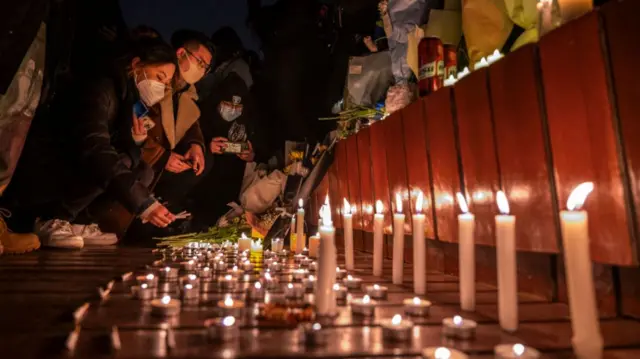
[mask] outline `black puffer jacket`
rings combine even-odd
[[[132,80],[126,76],[123,69],[113,75],[91,80],[77,79],[68,91],[59,95],[52,105],[49,120],[34,121],[12,184],[7,190],[6,195],[18,200],[21,206],[29,205],[29,201],[38,204],[62,200],[60,193],[68,193],[73,184],[91,185],[102,190],[106,190],[131,212],[140,213],[154,201],[147,187],[137,181],[131,170],[140,164],[140,148],[135,145],[131,133],[133,105],[138,99],[138,92]]]

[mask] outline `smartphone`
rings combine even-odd
[[[135,103],[133,108],[135,116],[138,118],[142,118],[148,115],[149,111],[148,107],[140,100]]]
[[[243,152],[249,149],[248,143],[244,142],[226,142],[226,147],[224,151],[226,153],[234,154],[238,154]]]

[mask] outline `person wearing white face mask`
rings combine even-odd
[[[119,239],[112,233],[104,233],[96,223],[91,208],[98,198],[114,200],[143,221],[166,228],[176,217],[152,195],[149,187],[153,179],[151,169],[142,162],[140,148],[134,143],[130,130],[132,125],[142,121],[134,114],[134,105],[140,101],[150,107],[160,101],[169,90],[176,69],[177,59],[174,50],[161,40],[146,39],[135,43],[130,54],[117,61],[112,72],[105,76],[75,78],[66,92],[60,92],[51,106],[51,120],[34,123],[33,135],[26,139],[24,160],[19,163],[16,173],[18,179],[7,188],[8,209],[13,212],[40,218],[35,230],[44,246],[63,248],[80,248],[86,245],[112,245]]]

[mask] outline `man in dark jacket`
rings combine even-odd
[[[261,147],[260,132],[256,131],[257,113],[249,89],[253,82],[249,67],[242,57],[243,47],[240,39],[233,29],[224,26],[213,34],[212,41],[216,50],[216,67],[214,72],[204,78],[198,85],[201,112],[200,125],[208,148],[207,161],[214,165],[192,193],[194,224],[199,227],[214,225],[216,220],[228,210],[227,203],[238,201],[246,163],[253,162]]]

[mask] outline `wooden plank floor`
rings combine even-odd
[[[191,358],[315,357],[330,358],[356,357],[361,358],[397,357],[418,358],[422,347],[448,345],[465,351],[474,359],[492,358],[492,347],[497,344],[522,342],[542,350],[545,358],[571,359],[571,329],[566,304],[549,303],[536,296],[521,294],[519,311],[521,322],[519,331],[514,334],[503,333],[497,323],[496,288],[479,283],[477,297],[478,307],[476,313],[464,313],[465,317],[479,322],[476,340],[466,342],[449,341],[440,336],[442,319],[459,313],[458,287],[457,278],[439,273],[429,273],[427,298],[434,303],[429,317],[417,320],[413,342],[406,344],[394,344],[383,341],[378,321],[402,312],[402,300],[411,297],[411,265],[405,265],[405,283],[400,287],[390,283],[391,262],[385,261],[383,279],[371,276],[371,255],[358,252],[355,275],[363,278],[365,283],[379,283],[389,287],[389,296],[376,310],[376,320],[365,321],[352,318],[348,307],[342,306],[335,324],[330,328],[331,342],[328,346],[309,347],[302,343],[296,330],[285,326],[264,328],[246,319],[239,342],[230,344],[215,344],[207,340],[203,326],[205,320],[215,315],[215,302],[223,295],[212,291],[204,295],[199,306],[184,308],[179,318],[167,322],[150,316],[149,308],[129,296],[129,283],[117,282],[109,299],[100,303],[97,288],[129,271],[142,270],[155,259],[149,249],[115,248],[111,249],[87,249],[72,252],[42,251],[22,256],[0,256],[0,358],[150,358],[154,357]],[[622,318],[608,318],[601,321],[606,350],[605,359],[640,358],[640,322]],[[63,350],[64,339],[73,327],[72,311],[88,300],[92,305],[80,325],[81,329],[77,349],[72,354]],[[117,353],[111,351],[108,336],[113,325],[118,326],[123,348]],[[169,325],[174,328],[176,348],[166,349],[165,330]],[[351,293],[356,297],[363,295],[360,290]]]

